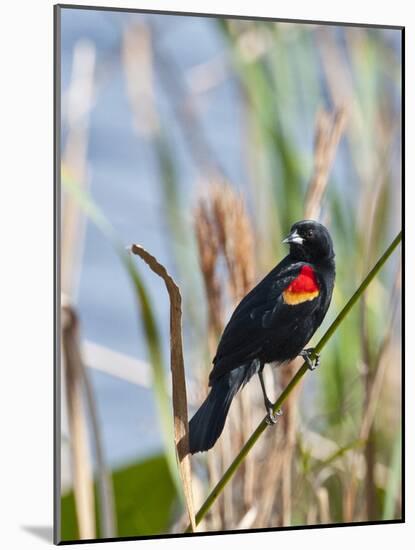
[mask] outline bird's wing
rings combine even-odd
[[[284,260],[265,277],[240,303],[234,312],[223,333],[214,360],[214,366],[210,375],[210,380],[222,375],[245,362],[258,357],[264,344],[270,337],[283,339],[288,337],[294,326],[302,319],[313,313],[318,306],[320,296],[316,295],[315,299],[310,299],[294,304],[287,303],[284,293],[290,285],[299,275],[302,267],[307,264],[303,262],[289,263]]]

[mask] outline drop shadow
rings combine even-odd
[[[21,526],[23,530],[35,536],[40,539],[52,544],[53,542],[53,526],[43,526],[29,525],[31,526],[24,525],[26,526]]]

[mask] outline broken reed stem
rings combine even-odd
[[[314,358],[324,347],[339,327],[347,315],[354,306],[371,282],[381,269],[401,241],[402,235],[401,231],[395,238],[352,296],[333,322],[315,347],[313,354]],[[233,476],[243,462],[262,434],[268,426],[265,416],[256,429],[213,489],[196,515],[196,525],[201,521]],[[283,391],[273,406],[273,411],[277,412],[288,397],[304,376],[308,369],[307,364],[304,362],[300,368]],[[189,525],[185,532],[190,532],[191,526]]]
[[[196,528],[195,520],[192,487],[192,478],[189,452],[189,428],[187,412],[187,400],[183,353],[181,321],[182,317],[181,304],[181,296],[179,288],[164,266],[158,262],[156,258],[139,245],[133,244],[130,251],[140,257],[149,267],[155,273],[164,281],[170,300],[170,362],[172,377],[172,395],[174,419],[174,435],[179,471],[181,478],[186,507],[190,522],[190,527],[194,532]]]

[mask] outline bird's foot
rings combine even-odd
[[[316,369],[320,364],[320,354],[316,353],[314,358],[313,360],[311,356],[312,356],[314,352],[314,348],[309,348],[302,350],[299,355],[304,358],[305,362],[307,363],[308,369],[312,371]]]
[[[268,413],[265,420],[268,425],[273,425],[277,423],[278,419],[278,417],[282,415],[284,413],[280,409],[275,412],[273,410],[272,406],[268,409]]]

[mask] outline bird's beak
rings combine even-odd
[[[293,232],[289,234],[287,238],[285,238],[282,242],[286,244],[293,244],[293,243],[301,245],[303,244],[304,240],[298,233],[297,230],[294,230]]]

